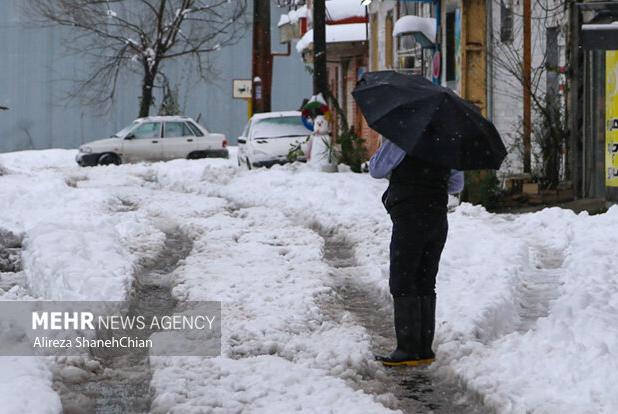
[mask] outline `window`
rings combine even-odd
[[[393,15],[392,11],[387,14],[385,21],[385,30],[384,34],[385,38],[385,57],[384,62],[385,68],[389,69],[393,69]]]
[[[165,137],[171,138],[176,137],[194,136],[194,134],[188,126],[183,122],[165,122]]]
[[[201,129],[196,126],[193,122],[187,122],[188,127],[191,129],[195,136],[202,137],[204,136],[204,134],[201,130]]]
[[[268,138],[307,137],[311,133],[304,127],[301,116],[287,117],[267,118],[268,119],[259,120],[254,124],[253,131],[253,139]]]
[[[161,138],[161,124],[157,122],[148,122],[142,124],[136,128],[132,131],[132,135],[137,139],[142,139]]]
[[[124,128],[118,132],[113,135],[112,134],[112,138],[123,138],[135,127],[136,123],[137,122],[135,122],[130,125]]]
[[[513,19],[512,0],[501,0],[500,7],[501,5],[500,22],[500,38],[501,42],[506,43],[512,42],[513,38]]]
[[[546,91],[545,98],[547,103],[551,105],[553,110],[559,102],[560,87],[559,76],[559,42],[558,44],[559,31],[559,27],[548,27],[546,30]]]

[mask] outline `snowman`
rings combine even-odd
[[[324,115],[317,115],[314,120],[313,132],[309,142],[308,155],[308,164],[317,170],[328,172],[333,172],[337,170],[335,159],[332,149],[332,139],[329,133],[329,124]]]

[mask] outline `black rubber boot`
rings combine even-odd
[[[380,361],[387,366],[403,366],[401,365],[413,366],[425,364],[425,362],[421,362],[420,354],[421,346],[421,298],[417,296],[394,297],[394,316],[397,344],[397,348],[388,356],[376,356],[376,360]]]
[[[435,359],[435,355],[432,349],[432,345],[435,331],[435,316],[436,298],[435,294],[430,296],[421,296],[421,346],[419,354],[420,358],[427,361],[425,363],[431,363]]]

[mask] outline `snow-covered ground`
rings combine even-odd
[[[366,390],[361,385],[366,378],[383,378],[389,372],[373,361],[369,332],[351,315],[333,315],[332,304],[341,300],[336,291],[337,281],[323,255],[325,232],[345,238],[355,249],[355,282],[387,305],[389,301],[387,278],[390,222],[379,201],[386,183],[360,174],[315,172],[304,164],[249,171],[237,168],[234,160],[201,160],[79,169],[74,163],[72,151],[52,150],[0,154],[0,227],[23,237],[23,282],[0,292],[3,301],[32,297],[48,299],[117,300],[126,297],[134,274],[162,251],[167,227],[178,228],[193,240],[193,248],[173,274],[175,296],[183,300],[219,300],[223,302],[222,356],[214,358],[151,358],[153,398],[152,412],[285,412],[382,413],[398,409],[396,398],[383,389]],[[595,217],[554,208],[519,216],[489,214],[482,208],[464,204],[449,216],[449,235],[439,274],[436,346],[438,361],[431,369],[437,374],[461,382],[489,407],[503,413],[612,413],[618,411],[618,269],[614,264],[612,248],[617,240],[618,207]],[[61,401],[51,387],[54,359],[0,357],[0,398],[4,412],[59,413]]]

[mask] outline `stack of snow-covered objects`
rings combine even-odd
[[[358,0],[327,0],[326,5],[326,41],[329,54],[338,55],[338,49],[358,46],[361,42],[364,46],[368,38],[366,26],[367,20],[365,8]],[[285,39],[297,39],[296,50],[302,54],[305,61],[312,60],[313,31],[310,27],[312,22],[312,9],[303,6],[281,17],[279,24],[282,43]]]
[[[308,10],[306,4],[295,9],[290,10],[288,14],[282,14],[278,24],[280,35],[280,43],[287,43],[300,38],[303,34],[307,32],[307,22]]]

